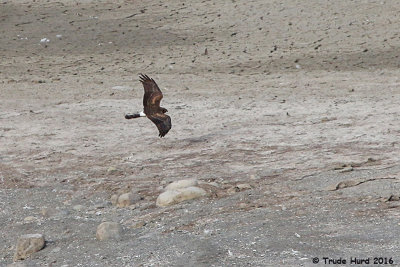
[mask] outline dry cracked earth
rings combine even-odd
[[[370,259],[370,265],[374,265],[375,257],[393,261],[392,266],[400,265],[400,197],[399,128],[400,4],[396,1],[317,1],[261,0],[239,1],[157,1],[48,1],[0,0],[0,266],[325,266],[324,257],[332,260]],[[162,105],[169,110],[174,128],[161,140],[156,128],[148,119],[124,120],[124,114],[141,110],[143,90],[138,79],[139,72],[147,74],[156,80],[164,94]],[[184,179],[197,179],[208,195],[166,207],[158,207],[155,200],[167,184]],[[24,234],[44,234],[46,242],[45,247],[24,260],[12,263],[18,238]],[[103,221],[119,222],[123,230],[120,238],[103,241],[96,240],[96,228]],[[133,192],[136,197],[132,205],[123,208],[110,204],[112,194]]]

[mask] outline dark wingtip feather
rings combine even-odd
[[[169,131],[169,129],[165,131],[159,133],[159,137],[164,137]]]
[[[143,83],[145,79],[144,80],[144,75],[140,73],[139,76],[140,82],[142,82]]]
[[[152,78],[151,80],[147,75],[141,73],[139,74],[140,82],[144,83],[145,81],[150,80],[151,82]]]
[[[159,132],[159,137],[161,138],[165,136],[168,132],[169,131],[162,131],[164,132]]]

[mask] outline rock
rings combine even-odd
[[[231,195],[232,194],[234,194],[240,191],[239,188],[235,187],[232,187],[228,189],[227,192],[227,193]]]
[[[155,206],[153,202],[149,203],[143,203],[139,205],[139,207],[141,211],[144,210],[155,208]]]
[[[391,195],[385,199],[387,200],[385,201],[399,201],[400,200],[400,196],[398,195]]]
[[[357,178],[357,179],[342,181],[337,184],[328,186],[325,190],[332,191],[338,190],[340,189],[344,189],[344,188],[356,186],[369,180],[367,179],[361,178]]]
[[[118,172],[117,168],[112,166],[108,168],[107,171],[108,174],[113,174]]]
[[[191,186],[193,187],[182,188],[174,190],[169,190],[164,192],[158,196],[156,203],[157,206],[162,207],[168,206],[179,203],[184,201],[193,199],[201,197],[205,195],[206,195],[206,191],[204,189],[197,187]]]
[[[176,190],[170,190],[164,192],[159,195],[156,201],[156,205],[160,207],[163,207],[171,205],[178,203],[177,199],[179,199],[180,192]]]
[[[51,252],[53,253],[57,253],[61,251],[61,248],[59,247],[54,248]]]
[[[120,195],[118,198],[117,206],[120,207],[127,207],[131,205],[140,200],[140,196],[136,195],[135,195],[132,193],[127,193]]]
[[[37,218],[33,216],[28,216],[24,218],[24,222],[29,223],[33,222],[37,220]]]
[[[40,43],[46,43],[50,42],[50,39],[46,38],[42,38],[40,41]]]
[[[186,179],[177,181],[171,183],[165,187],[165,191],[178,189],[183,188],[191,187],[193,186],[197,186],[198,184],[198,180],[196,179]]]
[[[251,173],[250,178],[251,180],[255,180],[259,179],[258,175],[252,174]]]
[[[136,205],[131,205],[128,207],[130,210],[134,210],[137,209],[138,206]]]
[[[144,227],[146,224],[144,221],[139,221],[134,223],[129,227],[132,228],[136,229],[139,228]]]
[[[20,260],[24,260],[32,254],[36,252],[41,250],[44,246],[45,244],[45,240],[43,235],[41,234],[28,234],[20,237],[17,242],[16,251],[14,255],[14,261]]]
[[[103,202],[96,203],[94,206],[94,208],[99,209],[103,209],[110,205],[110,202],[106,201],[101,201]]]
[[[217,188],[220,188],[220,185],[216,182],[209,182],[211,183],[207,183],[210,185]]]
[[[110,199],[110,200],[113,206],[114,204],[114,206],[117,205],[119,196],[117,194],[113,194]]]
[[[73,206],[73,210],[80,212],[81,211],[85,208],[84,207],[83,205],[78,205],[80,204]]]
[[[69,214],[69,212],[68,210],[52,208],[44,208],[42,209],[41,210],[41,214],[45,217],[53,217],[58,218],[63,217]]]
[[[230,187],[227,191],[227,193],[231,195],[241,191],[250,189],[252,188],[250,184],[244,183],[242,184],[237,184],[236,186],[232,187]]]
[[[238,207],[241,209],[244,209],[249,207],[250,206],[246,203],[239,203]]]
[[[103,222],[97,227],[96,238],[101,241],[106,240],[114,239],[118,239],[121,238],[122,232],[122,227],[119,223],[113,222]]]
[[[236,186],[239,190],[243,190],[250,189],[252,188],[250,184],[245,183],[243,184],[237,184]]]
[[[353,167],[351,166],[349,166],[344,168],[338,171],[341,173],[349,172],[353,171]]]

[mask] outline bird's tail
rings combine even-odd
[[[141,113],[137,113],[133,114],[127,114],[125,115],[125,119],[132,119],[141,117],[140,114]]]

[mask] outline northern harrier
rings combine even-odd
[[[172,127],[171,122],[171,118],[165,114],[168,110],[166,108],[160,107],[160,102],[163,97],[162,93],[155,81],[146,75],[140,74],[140,80],[144,87],[144,92],[143,103],[144,109],[142,112],[133,114],[126,114],[125,117],[127,119],[131,119],[141,117],[146,117],[150,119],[157,127],[159,131],[159,136],[164,137]]]

